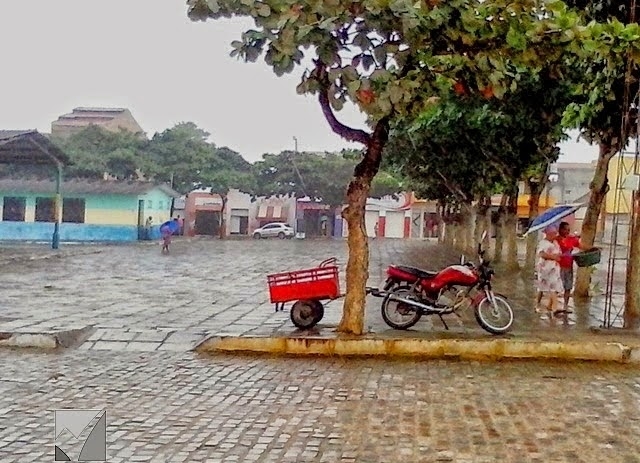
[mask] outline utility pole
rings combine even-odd
[[[305,232],[300,230],[304,230],[303,219],[300,215],[301,214],[298,208],[298,198],[296,198],[296,225],[295,230],[296,234],[296,238],[300,239],[305,237]],[[294,156],[291,158],[292,164],[301,183],[302,188],[306,195],[306,189],[304,185],[304,182],[295,162],[295,158],[298,154],[298,140],[296,136],[293,136],[294,144]]]

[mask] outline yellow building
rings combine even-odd
[[[629,214],[631,209],[633,188],[635,187],[633,180],[634,164],[635,160],[633,156],[626,156],[622,158],[616,157],[609,164],[608,175],[610,190],[606,198],[606,214]],[[619,173],[622,177],[621,184],[625,184],[624,190],[619,191],[615,190],[618,184],[618,179]],[[620,196],[616,208],[616,196],[618,193]],[[623,162],[621,170],[619,162]]]

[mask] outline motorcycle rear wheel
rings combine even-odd
[[[493,295],[496,303],[494,307],[491,301],[486,297],[480,301],[474,309],[474,313],[476,320],[481,327],[490,333],[498,335],[503,334],[509,331],[513,325],[514,317],[513,311],[508,301],[504,297],[497,295]],[[501,314],[503,321],[497,321]]]
[[[422,315],[420,311],[410,307],[404,303],[396,301],[390,299],[390,295],[387,295],[384,299],[381,305],[381,311],[382,317],[386,324],[394,329],[405,330],[415,325],[420,320]],[[389,293],[399,297],[407,297],[415,294],[411,287],[407,286],[398,286]],[[392,316],[396,316],[405,317],[399,322],[392,320]]]

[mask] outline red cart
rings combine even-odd
[[[270,301],[276,305],[276,311],[283,310],[285,302],[296,301],[291,308],[291,319],[294,325],[301,329],[308,329],[314,326],[323,318],[324,312],[323,300],[332,300],[341,297],[337,262],[336,258],[330,258],[320,263],[318,267],[302,270],[273,274],[267,276],[270,297]]]

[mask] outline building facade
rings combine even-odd
[[[393,238],[407,238],[411,237],[412,208],[415,202],[415,198],[412,193],[401,193],[395,197],[391,196],[379,199],[369,198],[366,203],[365,222],[367,236],[372,238],[376,237]],[[348,228],[346,223],[339,214],[336,214],[335,223],[334,236],[348,237]]]
[[[90,108],[81,107],[74,108],[72,112],[61,116],[51,124],[51,134],[60,137],[66,137],[78,132],[91,125],[95,125],[109,131],[116,132],[120,130],[124,130],[136,134],[144,135],[144,131],[128,109],[122,108]]]
[[[151,238],[159,238],[159,225],[170,218],[171,205],[174,197],[180,196],[168,187],[145,182],[128,182],[81,180],[66,180],[62,186],[62,202],[56,212],[55,183],[49,180],[34,180],[0,179],[0,240],[46,241],[51,238],[57,214],[60,218],[60,237],[61,241],[118,242],[134,241],[144,238],[144,229],[147,218],[152,217]]]
[[[254,230],[272,222],[282,222],[294,226],[296,215],[296,199],[292,197],[262,197],[254,198],[250,195],[232,188],[227,195],[227,201],[223,212],[223,200],[219,194],[211,193],[209,189],[191,191],[185,198],[185,234],[189,236],[205,235],[214,236],[219,236],[220,216],[224,214],[226,225],[226,235],[231,236],[251,236]]]

